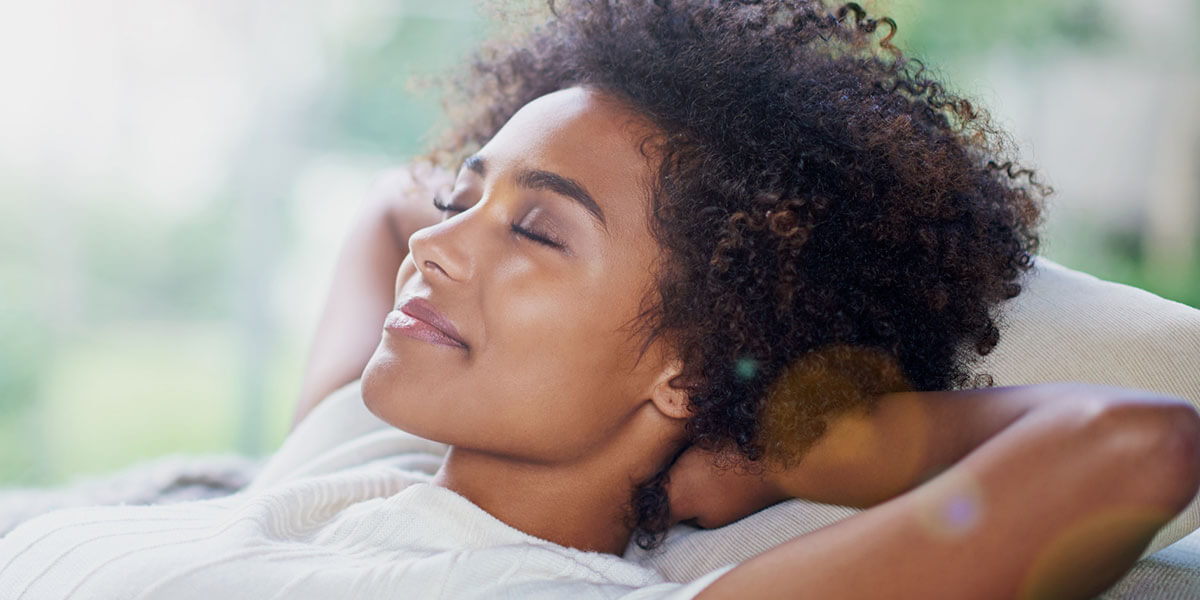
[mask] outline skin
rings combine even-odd
[[[649,131],[637,116],[610,98],[574,87],[545,96],[522,108],[457,176],[444,221],[416,232],[409,240],[410,254],[398,271],[397,301],[411,293],[428,299],[454,323],[468,347],[446,346],[385,332],[363,375],[363,399],[373,412],[396,427],[452,446],[435,481],[459,493],[509,524],[532,534],[592,550],[620,553],[627,539],[621,509],[634,482],[658,471],[681,442],[687,399],[667,384],[679,368],[659,344],[640,356],[643,340],[629,326],[653,280],[651,273],[660,252],[647,230],[645,185],[651,171],[637,144]],[[537,171],[572,180],[591,197],[600,216],[566,195],[528,182]]]
[[[464,168],[455,183],[397,175],[384,180],[343,251],[297,410],[297,422],[323,395],[363,374],[363,397],[371,411],[399,428],[452,445],[436,480],[517,529],[567,546],[620,554],[631,536],[623,511],[634,483],[658,470],[681,447],[688,399],[666,383],[680,370],[668,347],[656,345],[644,354],[628,327],[650,285],[658,250],[646,227],[646,190],[654,161],[639,150],[651,127],[620,103],[594,90],[571,88],[527,104],[480,152],[486,169]],[[672,468],[669,489],[673,517],[713,528],[788,497],[870,508],[854,517],[788,542],[734,568],[702,593],[703,598],[830,597],[958,598],[1090,597],[1123,574],[1155,532],[1191,499],[1200,483],[1200,417],[1187,403],[1138,391],[1061,384],[977,391],[897,394],[884,397],[873,412],[843,415],[797,464],[748,472],[712,468],[712,455],[692,447]],[[379,331],[384,316],[409,293],[426,297],[455,324],[468,346],[463,349]],[[518,184],[527,169],[567,176],[587,190],[605,216],[602,227],[589,210],[560,193]],[[428,194],[432,188],[454,209],[433,224]],[[563,243],[567,249],[548,247],[513,231],[514,223]],[[966,501],[969,519],[946,523],[947,506]]]

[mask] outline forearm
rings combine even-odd
[[[868,509],[909,490],[941,472],[1031,411],[1088,403],[1106,389],[1067,383],[1024,387],[944,392],[919,392],[888,395],[878,398],[871,411],[860,410],[832,417],[823,436],[798,459],[782,464],[775,457],[765,457],[757,469],[712,469],[713,456],[693,448],[676,462],[670,478],[673,519],[692,520],[704,527],[719,527],[761,508],[791,498]]]
[[[293,422],[293,427],[322,399],[335,390],[361,376],[362,371],[380,340],[383,318],[393,308],[396,274],[407,253],[407,241],[412,232],[437,220],[440,216],[432,207],[430,200],[434,187],[444,183],[445,173],[426,170],[420,178],[407,170],[397,170],[382,177],[359,212],[339,254],[333,279],[322,314],[314,335]]]
[[[1190,500],[1200,482],[1200,420],[1188,405],[1160,399],[1120,396],[1057,404],[1041,404],[1026,411],[942,474],[902,495],[844,521],[788,543],[742,565],[717,581],[701,598],[789,597],[800,594],[841,599],[887,596],[893,598],[1087,598],[1106,588],[1129,567],[1156,531]]]
[[[831,422],[828,431],[798,462],[785,470],[775,469],[771,474],[779,488],[779,498],[798,497],[820,502],[865,508],[894,497],[933,477],[1033,410],[1092,402],[1098,389],[1075,385],[1052,385],[949,392],[924,392],[893,394],[880,398],[872,411],[840,415]]]
[[[391,305],[392,283],[406,252],[397,242],[383,210],[377,203],[369,203],[359,214],[349,236],[340,253],[331,286],[311,346],[294,420],[296,424],[329,392],[353,380],[359,375],[377,344],[381,334],[381,324]]]

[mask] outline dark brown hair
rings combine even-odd
[[[904,56],[891,42],[897,27],[890,19],[871,19],[854,3],[834,8],[814,0],[630,0],[552,2],[550,20],[523,37],[483,47],[458,85],[458,126],[448,147],[465,154],[488,140],[521,106],[540,96],[573,85],[588,85],[621,99],[657,126],[654,155],[662,158],[651,191],[651,228],[663,249],[657,294],[640,320],[650,336],[665,336],[681,354],[693,412],[688,428],[690,442],[709,449],[733,450],[751,462],[764,458],[763,407],[771,385],[805,357],[834,348],[860,348],[893,361],[911,390],[937,390],[972,384],[971,363],[997,343],[996,305],[1021,291],[1016,279],[1030,266],[1045,187],[1006,157],[1007,139],[993,127],[986,113],[934,80],[920,61]],[[655,545],[668,524],[664,471],[635,491],[631,512],[641,546]],[[803,403],[803,426],[790,428],[801,449],[823,434],[825,420],[850,402],[822,400]],[[813,363],[844,364],[844,357]]]

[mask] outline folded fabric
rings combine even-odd
[[[635,600],[688,600],[728,569],[718,569],[687,584],[668,582],[657,571],[612,555],[564,547],[512,528],[453,491],[432,484],[422,467],[439,462],[417,453],[405,453],[345,468],[340,459],[315,458],[305,475],[222,498],[168,505],[86,507],[52,512],[26,521],[0,540],[0,598],[132,598],[174,600],[221,598],[266,598],[317,599],[348,597],[364,600],[394,598],[398,595],[422,598],[546,598],[578,597]],[[328,452],[361,457],[338,446]]]

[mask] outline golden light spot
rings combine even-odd
[[[857,412],[866,415],[881,394],[909,391],[911,387],[894,357],[878,349],[839,345],[809,352],[790,365],[770,387],[762,410],[760,439],[767,459],[787,466],[795,463],[830,427],[838,417]],[[844,441],[839,441],[836,451],[850,457],[871,447],[878,435],[864,419],[856,422],[852,419],[836,423],[840,431],[844,429]]]
[[[854,462],[869,456],[878,443],[878,436],[871,422],[863,415],[854,415],[845,417],[837,422],[835,428],[837,433],[829,438],[830,443],[827,450],[831,459],[840,462]]]
[[[1098,578],[1107,567],[1095,558],[1097,546],[1110,545],[1117,539],[1149,538],[1160,525],[1171,517],[1172,513],[1151,507],[1139,506],[1126,506],[1091,513],[1063,526],[1036,555],[1020,588],[1019,598],[1031,600],[1062,598],[1068,583]]]

